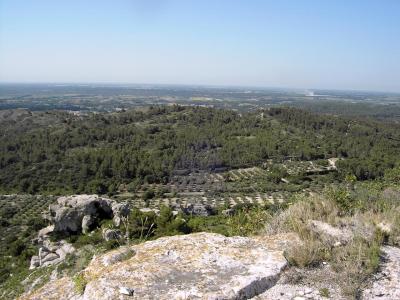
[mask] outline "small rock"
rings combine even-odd
[[[231,208],[227,209],[226,209],[222,211],[222,215],[226,216],[230,216],[234,215],[235,211],[235,209]]]
[[[102,232],[103,239],[107,241],[113,240],[117,240],[121,238],[121,231],[117,229],[114,229],[104,228]]]
[[[36,268],[39,267],[40,263],[40,261],[39,256],[32,256],[30,264],[30,268],[29,269],[31,270]]]
[[[135,251],[132,249],[128,247],[121,247],[116,250],[112,252],[108,253],[105,254],[102,258],[102,265],[105,266],[109,266],[118,262],[120,262],[128,259],[135,255]]]
[[[159,209],[151,208],[140,208],[139,211],[143,213],[153,213],[157,215],[158,216],[160,215],[160,211]]]
[[[47,262],[52,261],[59,258],[60,257],[56,254],[54,253],[50,253],[48,254],[44,257],[42,258],[41,263],[43,264]]]
[[[128,295],[129,296],[133,296],[134,292],[134,289],[126,287],[120,287],[119,290],[120,294]]]
[[[214,213],[213,209],[210,205],[200,204],[190,204],[185,207],[182,208],[182,209],[185,214],[197,216],[209,216],[213,214]]]
[[[304,291],[305,294],[310,294],[314,291],[310,288],[306,288]]]
[[[122,218],[128,216],[130,212],[130,208],[128,204],[126,203],[117,203],[113,202],[111,206],[113,213],[113,221],[115,226],[119,227],[121,224]]]
[[[90,215],[85,215],[82,220],[82,225],[81,223],[82,229],[82,233],[86,234],[89,233],[91,226],[95,223],[94,218]]]
[[[392,225],[388,223],[384,222],[380,222],[376,227],[384,234],[386,235],[390,235],[392,231]]]

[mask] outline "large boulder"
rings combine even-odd
[[[93,229],[103,219],[113,219],[116,226],[120,226],[121,218],[129,215],[129,207],[127,204],[119,203],[113,200],[95,195],[77,195],[73,196],[68,196],[57,198],[57,204],[50,206],[50,214],[49,219],[54,225],[54,231],[66,233],[77,233],[81,232],[86,233]]]
[[[248,299],[264,292],[273,286],[279,278],[287,263],[283,255],[283,250],[288,241],[296,242],[299,240],[291,236],[281,235],[277,237],[226,237],[218,234],[208,233],[198,233],[194,234],[166,237],[136,245],[121,248],[94,258],[86,269],[81,273],[87,283],[83,295],[71,294],[71,285],[72,279],[68,277],[50,282],[35,292],[25,295],[20,299],[74,299],[78,300],[126,299],[130,297],[136,299]]]
[[[215,213],[213,208],[209,205],[201,204],[189,204],[181,208],[181,210],[186,214],[196,216],[207,216],[211,215]]]

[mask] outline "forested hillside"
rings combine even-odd
[[[133,110],[116,113],[93,113],[86,115],[75,115],[64,112],[52,112],[22,113],[16,117],[3,116],[0,125],[0,189],[5,193],[15,192],[42,193],[106,193],[116,191],[121,183],[166,183],[175,172],[199,170],[217,171],[223,168],[227,169],[262,165],[267,160],[281,161],[289,159],[302,160],[312,160],[335,157],[346,158],[339,162],[339,174],[343,177],[350,174],[355,175],[359,180],[372,179],[382,176],[386,169],[393,168],[400,160],[400,126],[373,121],[348,119],[339,117],[318,115],[292,108],[275,108],[242,114],[233,111],[208,108],[175,106],[156,106],[143,110]]]

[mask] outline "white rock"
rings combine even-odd
[[[98,259],[102,260],[101,261],[101,264],[106,267],[128,259],[134,255],[135,255],[135,251],[131,248],[124,246],[125,247],[121,247],[114,251],[107,253]],[[94,256],[92,262],[96,261],[95,257]]]
[[[313,289],[309,288],[306,288],[304,291],[305,294],[309,294],[313,292]]]
[[[131,296],[134,294],[134,289],[126,287],[120,287],[119,289],[119,293],[122,294],[126,295]]]
[[[400,249],[395,247],[386,246],[382,247],[382,252],[385,258],[380,267],[380,273],[384,275],[377,278],[372,284],[371,288],[367,289],[363,292],[363,299],[369,300],[376,299],[378,296],[380,300],[385,300],[400,299]]]
[[[44,263],[49,262],[57,259],[60,257],[56,254],[54,253],[50,253],[48,254],[42,258],[41,262],[43,263],[41,264],[46,264]]]
[[[121,238],[121,231],[117,229],[104,228],[102,231],[102,236],[104,240],[108,241],[113,240],[117,240]]]
[[[95,195],[76,195],[72,196],[58,197],[56,205],[50,205],[50,210],[49,219],[54,225],[54,231],[59,232],[86,232],[99,221],[98,216],[102,216],[104,218],[113,218],[115,225],[120,226],[121,218],[129,214],[129,206],[124,203],[118,203],[113,200]]]
[[[36,268],[40,266],[40,261],[39,256],[32,256],[31,259],[30,263],[30,267],[29,269],[31,270]]]
[[[95,258],[84,271],[85,276],[88,280],[82,299],[89,300],[102,300],[117,299],[121,297],[120,287],[134,287],[134,299],[153,299],[164,300],[176,299],[177,295],[184,295],[186,299],[248,299],[262,293],[273,286],[277,281],[287,262],[280,247],[280,240],[275,237],[258,237],[254,238],[240,237],[226,237],[218,234],[205,233],[166,237],[125,248],[125,250],[117,249]],[[25,299],[42,299],[51,291],[54,298],[65,299],[65,289],[59,285],[60,279],[49,283],[37,291],[34,298],[28,295]],[[131,250],[136,254],[124,257],[123,252]],[[281,234],[280,239],[285,238]]]
[[[376,225],[376,227],[383,233],[389,235],[391,233],[392,229],[392,225],[388,223],[384,222],[381,222]]]

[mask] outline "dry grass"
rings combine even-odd
[[[298,234],[303,243],[291,248],[285,255],[291,265],[303,268],[319,267],[322,262],[328,262],[335,274],[334,279],[341,288],[344,296],[351,298],[358,297],[360,290],[371,274],[377,270],[380,260],[380,246],[384,243],[395,245],[400,243],[400,193],[398,189],[392,190],[368,186],[362,186],[358,190],[353,188],[346,190],[340,190],[335,195],[335,190],[331,190],[323,195],[300,197],[288,209],[273,217],[266,228],[267,235],[285,232],[294,232]],[[345,245],[334,247],[322,242],[318,237],[310,231],[307,225],[309,220],[318,220],[337,227],[344,227],[353,233],[353,240]]]

